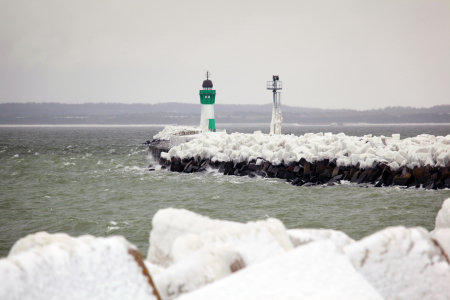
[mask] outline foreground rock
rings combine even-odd
[[[311,242],[328,240],[332,242],[341,249],[356,242],[349,237],[343,232],[335,230],[329,229],[291,229],[286,231],[287,232],[295,248],[296,247],[301,246]]]
[[[13,249],[8,257],[0,260],[0,299],[18,299],[22,300],[31,299],[140,299],[160,299],[158,293],[154,287],[152,279],[144,265],[141,254],[137,251],[136,247],[128,242],[122,237],[96,238],[92,236],[82,236],[77,238],[57,236],[52,239],[48,234],[37,233],[21,240]],[[45,241],[41,243],[43,236]]]
[[[175,263],[167,269],[163,270],[154,276],[155,280],[155,284],[162,298],[166,300],[175,299],[181,295],[198,289],[227,276],[246,267],[241,254],[235,251],[224,248],[210,247],[203,247],[192,254]]]
[[[435,222],[435,230],[443,228],[450,228],[450,198],[444,201],[442,206],[437,215]]]
[[[149,242],[150,246],[148,251],[147,260],[151,263],[165,267],[170,266],[173,262],[173,258],[171,254],[173,244],[178,237],[191,233],[196,234],[211,230],[217,230],[225,228],[243,227],[243,224],[235,222],[211,219],[208,217],[197,214],[193,212],[182,209],[167,208],[158,211],[154,216],[152,220],[152,230],[150,234]]]
[[[450,266],[440,247],[434,243],[427,231],[420,227],[415,228],[391,227],[371,235],[355,243],[344,248],[345,252],[355,266],[374,287],[387,299],[450,299]]]
[[[182,300],[194,299],[198,300],[207,299],[339,299],[384,299],[355,269],[347,258],[334,243],[326,241],[312,243],[295,249],[282,256],[279,256],[245,269],[203,288],[178,298]]]

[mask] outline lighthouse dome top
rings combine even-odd
[[[207,79],[208,80],[204,80],[202,86],[204,88],[213,88],[213,84],[211,80]]]

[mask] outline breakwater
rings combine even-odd
[[[331,186],[346,181],[358,184],[371,185],[375,187],[390,186],[399,186],[407,188],[441,189],[450,188],[450,166],[440,167],[434,167],[426,166],[411,168],[405,166],[394,170],[386,163],[373,162],[372,167],[361,168],[358,164],[354,166],[338,166],[336,160],[325,159],[310,163],[303,158],[298,161],[292,161],[288,163],[283,162],[275,164],[260,158],[235,163],[231,161],[212,161],[208,158],[204,159],[170,157],[160,154],[170,152],[171,146],[167,140],[155,141],[149,145],[149,151],[162,167],[174,172],[192,173],[206,171],[208,167],[212,168],[225,175],[244,176],[259,176],[283,179],[292,184],[298,186],[326,185]]]

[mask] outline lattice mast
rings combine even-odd
[[[203,90],[200,90],[200,100],[202,105],[200,125],[201,128],[206,131],[206,130],[214,132],[216,131],[215,122],[214,111],[214,107],[216,91],[212,90],[213,84],[211,80],[209,80],[210,75],[211,75],[209,71],[206,71],[206,75],[207,79],[203,81],[202,86]]]
[[[268,81],[267,84],[267,88],[268,90],[272,90],[273,94],[273,106],[272,119],[270,127],[270,134],[273,135],[281,135],[282,114],[281,107],[281,92],[279,92],[282,88],[282,82],[278,80],[280,79],[278,75],[273,75],[273,81]]]

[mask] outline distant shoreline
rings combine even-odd
[[[173,125],[181,125],[179,124],[0,124],[0,128],[15,127],[82,127],[161,127]],[[388,123],[384,124],[376,123],[357,123],[338,125],[340,126],[325,124],[305,124],[287,123],[283,126],[313,127],[334,127],[363,126],[450,126],[450,123]],[[259,125],[264,126],[269,126],[269,124],[263,123],[217,123],[217,126],[255,126]]]

